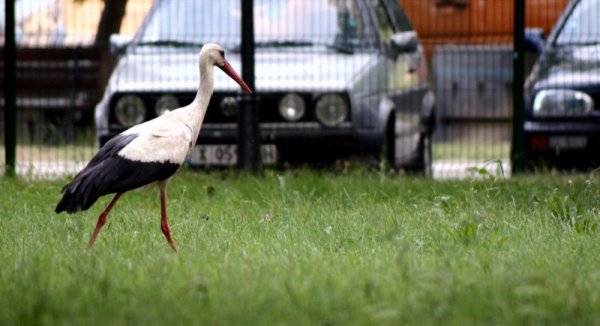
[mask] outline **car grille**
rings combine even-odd
[[[237,92],[215,92],[212,97],[204,121],[205,124],[218,123],[229,123],[237,121],[237,113],[227,114],[220,107],[221,103],[225,98],[236,99],[240,99],[241,94]],[[258,101],[259,109],[260,121],[270,123],[289,123],[280,115],[278,107],[280,101],[287,93],[270,93],[268,94],[254,94]],[[318,98],[314,95],[309,93],[299,94],[303,98],[306,104],[306,112],[304,116],[296,122],[305,122],[316,121],[316,117],[313,108],[315,103]],[[149,108],[149,119],[154,118],[155,114],[153,109],[156,102],[162,94],[144,94],[142,97],[147,108]],[[181,106],[191,103],[195,97],[195,93],[178,93],[174,94],[178,99]],[[343,95],[347,99],[347,96]]]
[[[279,102],[287,93],[273,93],[265,94],[255,93],[255,97],[258,101],[259,113],[259,118],[262,123],[300,124],[310,122],[316,122],[317,120],[313,109],[320,94],[304,93],[299,95],[304,98],[306,109],[305,115],[299,120],[292,122],[286,120],[279,114]],[[215,92],[212,97],[204,119],[204,125],[217,124],[233,123],[237,122],[237,112],[240,108],[229,113],[225,112],[221,107],[221,102],[227,98],[238,104],[237,100],[243,95],[238,92]],[[156,117],[154,109],[156,103],[160,97],[168,94],[164,93],[138,93],[147,109],[146,116],[146,120],[152,119]],[[178,99],[180,106],[185,106],[192,102],[196,94],[194,93],[169,93]],[[109,122],[114,130],[121,128],[118,124],[112,112],[116,102],[120,97],[127,94],[118,94],[112,98],[110,103],[111,111]],[[347,94],[341,94],[348,101]],[[347,122],[351,121],[351,116],[348,116]]]
[[[596,89],[587,93],[593,98],[594,102],[594,108],[593,110],[597,112],[600,112],[600,89]]]

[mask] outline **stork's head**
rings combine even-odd
[[[200,53],[200,60],[208,60],[209,65],[214,65],[218,67],[222,70],[234,80],[238,83],[243,90],[250,94],[253,92],[236,72],[225,58],[225,54],[224,50],[220,45],[212,43],[208,43],[203,46]]]

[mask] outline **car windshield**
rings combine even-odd
[[[600,20],[598,17],[598,13],[600,13],[600,0],[581,0],[576,6],[564,24],[556,40],[556,45],[577,45],[600,44]]]
[[[281,48],[285,47],[304,48],[319,48],[347,52],[372,47],[376,37],[366,32],[365,25],[355,0],[254,0],[254,17],[255,39],[257,48]],[[179,47],[188,46],[198,46],[204,43],[213,42],[219,43],[229,49],[239,49],[241,22],[240,0],[162,0],[157,5],[156,9],[143,29],[138,40],[138,45]]]

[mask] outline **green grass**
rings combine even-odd
[[[91,210],[75,215],[54,215],[53,210],[64,182],[0,180],[2,192],[0,228],[0,325],[59,324],[102,325],[325,324],[453,324],[562,324],[585,325],[600,324],[600,183],[596,175],[518,177],[510,180],[439,181],[393,176],[363,170],[344,172],[294,170],[271,172],[259,177],[226,171],[208,174],[185,171],[174,178],[169,189],[169,209],[172,232],[180,252],[172,253],[159,229],[159,200],[157,188],[129,193],[117,204],[91,253],[83,251],[97,217],[110,198],[102,198]]]

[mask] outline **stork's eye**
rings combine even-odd
[[[220,50],[219,52],[222,58],[225,58],[225,55],[224,50]]]

